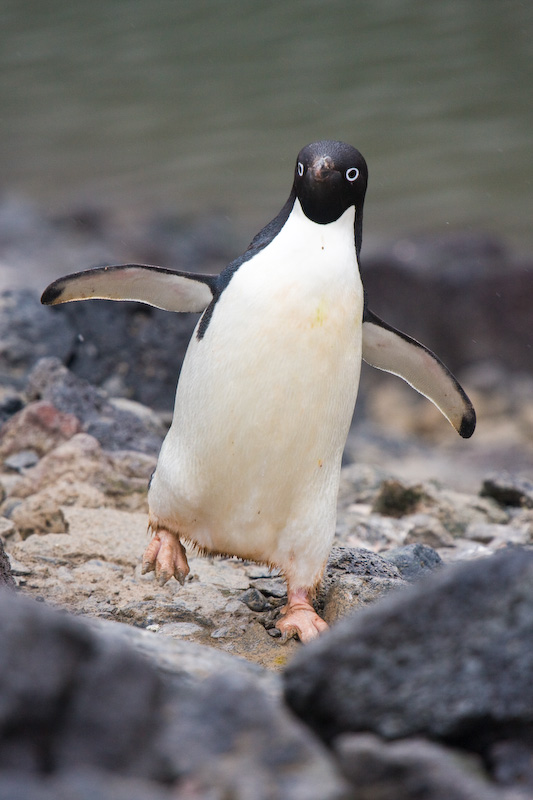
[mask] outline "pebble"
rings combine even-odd
[[[265,595],[277,598],[283,598],[287,595],[286,584],[282,579],[270,578],[262,578],[254,580],[253,588]]]
[[[242,594],[240,598],[250,610],[258,612],[263,611],[268,604],[267,598],[255,587],[252,587]]]
[[[36,465],[39,460],[39,455],[33,450],[23,450],[10,455],[4,459],[4,466],[11,470],[22,473],[26,470]]]

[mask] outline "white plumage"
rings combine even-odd
[[[185,358],[177,392],[172,425],[164,442],[148,496],[153,529],[166,528],[210,551],[228,553],[281,566],[291,585],[310,588],[319,580],[335,530],[336,502],[342,453],[355,403],[360,373],[363,296],[354,246],[354,207],[349,208],[336,222],[320,226],[308,220],[297,200],[286,224],[269,245],[238,269],[215,307],[211,323],[200,342],[194,335]]]

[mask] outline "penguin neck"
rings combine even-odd
[[[352,206],[334,222],[326,224],[315,223],[306,216],[297,199],[287,220],[277,237],[258,255],[251,268],[263,272],[265,278],[279,285],[290,285],[294,282],[312,295],[317,291],[322,291],[331,282],[343,285],[345,281],[351,282],[350,276],[359,275],[354,239],[354,218],[355,210]]]
[[[333,222],[324,224],[314,222],[307,217],[298,198],[296,198],[291,212],[280,233],[288,236],[296,242],[305,243],[310,247],[318,246],[323,249],[326,241],[350,242],[358,256],[356,232],[358,228],[358,221],[356,217],[356,210],[354,206],[350,206],[338,219]]]

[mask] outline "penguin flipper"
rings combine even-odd
[[[97,299],[124,300],[142,302],[164,310],[176,312],[202,312],[213,299],[216,283],[216,276],[202,275],[191,273],[175,271],[159,267],[143,265],[118,265],[92,269],[72,274],[58,279],[49,285],[42,294],[41,301],[44,305],[55,305],[78,300]]]
[[[399,376],[425,397],[432,401],[463,438],[468,438],[473,434],[476,423],[476,415],[470,400],[454,376],[433,352],[415,340],[384,322],[368,309],[365,309],[363,320],[363,360],[372,366]]]

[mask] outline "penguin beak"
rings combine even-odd
[[[328,156],[322,156],[315,160],[311,168],[315,179],[316,180],[321,182],[327,179],[331,174],[334,169],[334,161]]]

